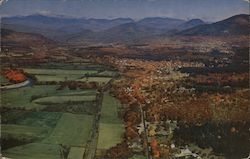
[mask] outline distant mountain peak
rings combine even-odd
[[[221,21],[215,23],[202,25],[191,28],[177,33],[179,35],[191,35],[198,36],[196,35],[203,36],[215,36],[234,35],[249,35],[250,27],[249,15],[245,14],[239,14],[241,15],[236,15]]]

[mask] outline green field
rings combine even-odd
[[[75,62],[63,63],[53,62],[42,64],[41,63],[39,67],[35,66],[32,66],[32,68],[34,68],[55,69],[63,68],[65,70],[69,70],[76,69],[78,70],[89,69],[93,70],[91,69],[98,70],[103,70],[107,69],[107,67],[102,65],[96,64],[94,64],[89,61],[85,61],[83,62]]]
[[[87,61],[81,62],[81,61],[69,63],[55,63],[43,64],[28,68],[24,68],[24,71],[35,76],[40,83],[36,83],[32,86],[23,87],[17,89],[5,90],[1,92],[1,105],[4,111],[2,118],[4,118],[2,126],[2,137],[6,145],[2,153],[7,157],[15,159],[62,159],[60,152],[62,148],[61,144],[69,149],[68,159],[82,159],[85,152],[86,144],[90,142],[93,129],[94,116],[97,112],[96,101],[96,96],[97,90],[90,89],[86,90],[79,89],[75,90],[71,90],[67,88],[58,91],[59,85],[46,85],[46,82],[53,81],[58,82],[68,80],[90,82],[96,82],[100,84],[104,84],[110,81],[117,73],[109,70],[104,66],[91,63]],[[118,100],[106,93],[104,96],[103,105],[101,112],[98,146],[97,149],[101,150],[105,150],[119,143],[123,140],[124,126],[122,121],[118,116],[118,112],[121,106]],[[0,77],[1,82],[8,82],[4,78]]]
[[[15,123],[19,125],[34,126],[42,128],[54,128],[56,125],[58,121],[61,117],[63,113],[59,112],[29,112],[31,113],[27,113],[17,119],[16,119]]]
[[[110,81],[112,78],[108,77],[83,77],[85,78],[77,79],[77,81],[90,82],[95,82],[99,83],[104,84]]]
[[[4,77],[5,76],[0,75],[0,83],[1,85],[5,85],[10,84],[9,80]]]
[[[58,82],[63,81],[73,81],[78,79],[82,77],[82,75],[35,75],[35,76],[39,82],[43,82],[54,81]]]
[[[43,96],[56,93],[56,86],[35,86],[33,87],[25,87],[17,89],[8,90],[1,92],[2,94],[2,105],[3,107],[16,108],[35,109],[39,108],[43,108],[45,106],[39,105],[31,101],[31,97],[35,95],[38,96]]]
[[[83,158],[85,152],[85,148],[79,147],[71,147],[70,150],[69,154],[67,159],[83,159]]]
[[[28,144],[21,146],[14,147],[9,149],[2,152],[4,156],[8,156],[9,158],[16,159],[61,159],[60,154],[60,148],[58,145],[54,145],[37,143],[30,143],[32,144]]]
[[[6,125],[7,124],[2,124],[1,127],[2,130],[1,131],[2,137],[7,138],[24,139],[40,139],[44,137],[45,137],[48,132],[48,129],[40,127],[34,127],[19,125],[10,124]]]
[[[79,95],[72,95],[70,96],[51,96],[37,99],[32,102],[34,102],[38,104],[59,104],[73,102],[77,102],[94,101],[96,98],[96,96],[92,95],[85,96]]]
[[[118,113],[119,109],[121,108],[121,104],[120,101],[108,94],[104,94],[102,106],[101,115],[101,123],[107,123],[118,124],[122,124],[122,120],[119,118]]]
[[[35,76],[39,82],[43,82],[54,81],[58,82],[63,81],[73,81],[71,80],[94,82],[103,83],[107,83],[112,77],[116,75],[116,72],[107,70],[97,69],[94,66],[90,65],[86,68],[86,65],[81,69],[78,68],[78,65],[75,65],[73,68],[69,69],[63,69],[53,68],[55,69],[48,68],[44,69],[46,68],[41,69],[39,68],[24,68],[24,71],[30,74],[36,75]],[[87,78],[85,76],[91,76]],[[96,74],[96,78],[95,76]]]
[[[117,144],[122,142],[124,130],[124,126],[121,124],[106,124],[102,123],[101,122],[100,127],[98,142],[97,149],[108,149],[116,145]]]
[[[38,75],[78,75],[93,74],[99,72],[96,70],[79,70],[71,69],[73,70],[63,69],[38,69],[28,68],[24,68],[24,71],[31,74]]]
[[[35,74],[35,76],[37,79],[37,80],[41,82],[54,81],[58,82],[63,81],[74,81],[91,82],[106,83],[111,80],[112,76],[108,74],[109,75],[104,75],[100,76],[99,73],[95,75],[97,76],[95,78],[93,73],[93,76],[89,77],[85,77],[84,75],[80,74],[52,74],[54,75],[48,74]]]
[[[60,82],[61,81],[72,80],[76,80],[81,78],[85,76],[86,75],[96,74],[99,72],[96,70],[88,70],[84,69],[80,70],[74,69],[71,70],[67,69],[47,69],[29,68],[24,68],[24,71],[30,74],[32,74],[36,76],[37,80],[41,82],[52,81]]]
[[[85,115],[77,115],[68,113],[64,113],[60,120],[58,122],[55,128],[48,138],[44,139],[42,143],[55,144],[61,144],[71,146],[85,146],[86,142],[90,139],[90,135],[93,122],[93,116]]]
[[[66,89],[62,90],[56,90],[58,86],[54,85],[36,85],[38,86],[29,87],[25,87],[13,90],[9,90],[5,91],[2,92],[2,103],[1,103],[3,107],[16,108],[35,109],[41,109],[46,107],[45,105],[37,104],[40,102],[46,102],[48,101],[52,103],[61,103],[71,101],[76,101],[83,102],[84,100],[88,101],[96,99],[95,98],[95,91],[88,90],[87,89],[85,93],[83,90],[70,90]]]
[[[130,158],[128,159],[146,159],[146,157],[141,155],[135,155]]]
[[[107,93],[105,94],[104,94],[102,106],[100,123],[100,127],[98,141],[97,149],[108,149],[116,145],[117,144],[122,142],[125,129],[121,119],[118,116],[118,111],[121,106],[120,102],[118,100]]]
[[[98,75],[100,75],[108,77],[112,77],[118,74],[116,73],[118,72],[106,70],[105,71],[99,72]]]

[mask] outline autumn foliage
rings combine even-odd
[[[2,75],[7,78],[10,82],[17,83],[19,83],[25,81],[27,79],[25,75],[24,74],[23,70],[19,69],[7,69],[2,71]]]

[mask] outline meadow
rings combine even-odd
[[[96,101],[97,90],[93,89],[79,89],[71,90],[68,88],[59,89],[59,84],[34,83],[29,86],[16,89],[12,89],[3,91],[1,96],[3,116],[2,127],[3,128],[2,135],[4,145],[3,148],[3,154],[8,157],[22,159],[60,159],[62,155],[61,150],[66,147],[67,153],[63,156],[69,159],[82,159],[87,145],[91,140],[94,118],[97,112]],[[101,84],[105,84],[115,76],[116,72],[109,70],[102,66],[86,62],[73,62],[71,63],[54,63],[40,67],[34,67],[24,68],[24,72],[36,77],[39,82],[48,82],[52,81],[61,82],[67,80],[89,82],[96,82]],[[106,93],[103,102],[103,107],[101,115],[99,140],[98,145],[98,149],[107,149],[115,145],[121,141],[124,128],[122,121],[118,116],[118,112],[121,105],[115,98]],[[116,132],[112,133],[115,128]]]
[[[110,95],[111,94],[105,93],[103,99],[101,114],[98,142],[97,149],[102,150],[106,150],[114,146],[119,143],[121,143],[123,139],[123,135],[125,130],[124,125],[121,119],[118,115],[118,112],[121,107],[121,105],[119,101],[115,98]]]
[[[60,103],[58,104],[66,103],[72,101],[78,102],[91,101],[95,100],[95,93],[93,90],[91,95],[89,90],[85,91],[79,90],[71,90],[67,89],[61,90],[57,90],[58,86],[56,85],[36,85],[31,87],[26,87],[4,91],[2,93],[2,105],[3,107],[14,108],[20,108],[28,110],[35,109],[43,109],[47,107],[46,104],[53,104]]]

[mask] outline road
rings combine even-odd
[[[20,83],[9,85],[4,86],[0,86],[1,91],[2,90],[15,89],[27,86],[31,84],[31,79],[30,81],[29,79],[25,81]]]
[[[141,116],[141,120],[143,124],[144,130],[144,141],[146,141],[146,155],[147,159],[152,159],[149,147],[148,133],[148,129],[146,123],[146,117],[145,110],[144,112],[140,103],[140,110]]]

